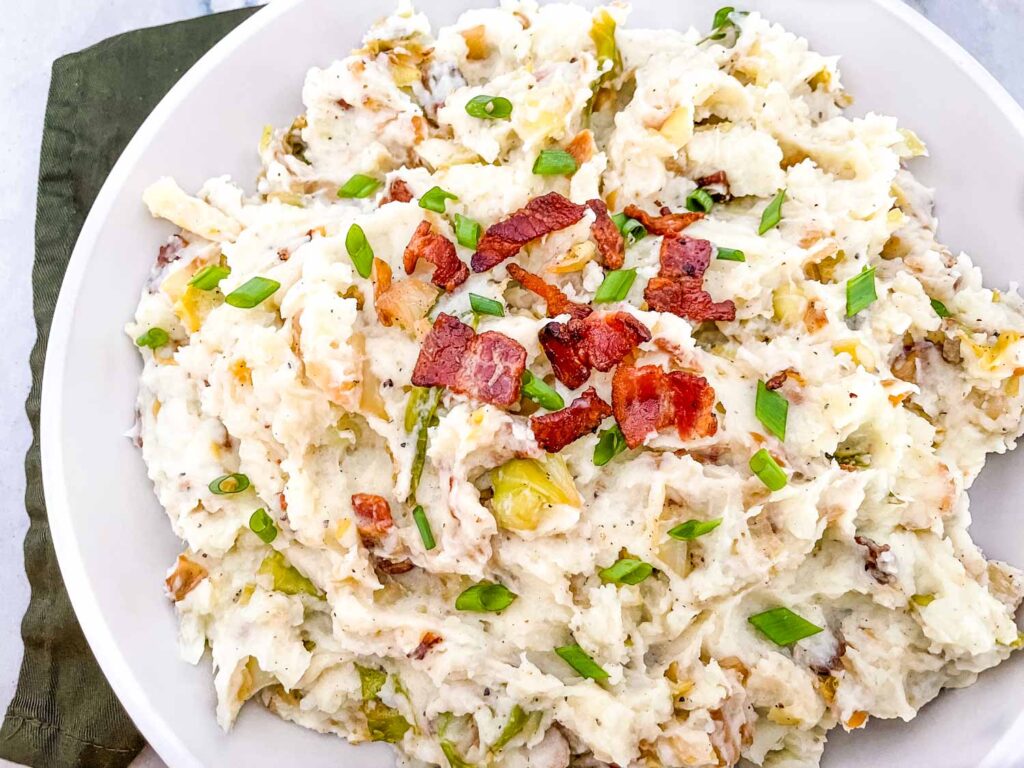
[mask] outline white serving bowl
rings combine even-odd
[[[276,0],[211,50],[162,101],[126,149],[101,191],[83,229],[64,281],[51,330],[44,377],[41,433],[44,482],[50,522],[63,576],[80,622],[102,668],[137,726],[170,766],[348,766],[367,768],[392,765],[388,746],[355,746],[284,723],[255,705],[247,706],[231,734],[223,734],[215,724],[212,681],[208,661],[192,668],[177,658],[175,613],[163,592],[163,577],[180,546],[154,496],[139,453],[123,435],[132,422],[140,361],[121,328],[133,313],[141,286],[170,227],[151,218],[140,202],[144,186],[162,175],[174,175],[185,189],[196,189],[207,177],[228,173],[251,189],[257,170],[256,146],[264,123],[286,124],[301,111],[300,93],[306,69],[344,56],[371,22],[391,9],[390,3],[331,0]],[[822,53],[841,53],[844,81],[856,98],[855,112],[874,110],[896,115],[925,139],[934,157],[915,162],[920,178],[937,187],[942,236],[952,248],[968,250],[997,288],[1024,277],[1020,252],[1024,237],[1024,112],[979,64],[930,23],[895,0],[755,0],[746,4],[807,38]],[[834,735],[823,763],[830,768],[901,766],[934,768],[1024,766],[1024,724],[1018,692],[1024,687],[1024,664],[1017,658],[984,675],[976,687],[945,693],[911,724],[872,722],[864,732]],[[992,459],[972,493],[975,537],[990,556],[1024,564],[1024,527],[1019,523],[1017,494],[1024,467],[1024,452]],[[720,0],[636,0],[631,24],[643,27],[707,27]],[[452,22],[460,11],[494,0],[420,0],[435,26]]]

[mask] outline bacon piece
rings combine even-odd
[[[584,217],[586,207],[572,202],[555,191],[532,200],[523,208],[491,226],[480,240],[471,261],[473,272],[486,271],[517,253],[524,244],[550,233],[571,226]]]
[[[539,333],[540,342],[551,364],[556,377],[569,388],[576,389],[586,381],[592,368],[602,371],[608,371],[624,359],[638,344],[651,339],[650,331],[630,313],[616,312],[612,313],[594,313],[583,319],[572,319],[567,323],[554,322],[546,324]]]
[[[454,392],[497,405],[510,406],[520,399],[521,379],[526,363],[526,350],[517,342],[501,333],[490,331],[477,335],[470,326],[447,314],[441,312],[421,348],[412,376],[412,383],[417,386],[444,386]]]
[[[592,131],[588,129],[584,129],[575,136],[566,147],[566,151],[573,157],[577,164],[577,166],[581,166],[592,158],[597,149]]]
[[[170,237],[166,243],[159,248],[156,263],[157,267],[163,267],[179,259],[181,250],[186,246],[184,239],[179,235],[175,234]]]
[[[206,568],[183,554],[179,554],[174,567],[168,572],[165,581],[168,596],[176,602],[183,600],[198,584],[209,575]]]
[[[889,569],[892,565],[882,562],[882,556],[891,550],[888,544],[879,544],[868,537],[857,535],[853,540],[868,551],[865,557],[865,570],[878,583],[884,585],[890,584],[894,580],[894,575]]]
[[[394,560],[378,557],[373,557],[372,562],[375,570],[382,574],[397,575],[409,572],[416,566],[408,559]]]
[[[571,319],[568,324],[557,322],[547,323],[538,334],[540,342],[551,365],[556,378],[571,389],[576,389],[585,383],[590,373],[590,368],[579,355],[580,329]]]
[[[420,642],[416,648],[408,654],[408,657],[415,660],[422,660],[433,647],[442,642],[443,638],[430,630],[422,634]]]
[[[669,213],[666,209],[662,209],[662,216],[651,216],[635,205],[628,205],[623,212],[629,217],[637,220],[646,228],[649,233],[669,237],[677,235],[683,230],[703,218],[704,214],[699,212]]]
[[[413,195],[410,189],[404,180],[396,177],[391,181],[387,195],[382,200],[380,204],[384,205],[391,202],[400,202],[404,203],[411,202]]]
[[[594,388],[590,387],[586,390],[567,407],[555,412],[531,417],[531,426],[538,445],[549,453],[555,453],[584,435],[595,431],[604,419],[613,414],[608,404],[599,398]]]
[[[454,245],[442,235],[433,231],[430,223],[424,219],[415,231],[403,254],[403,263],[407,274],[412,274],[419,259],[422,258],[434,265],[435,269],[431,279],[434,284],[450,292],[463,283],[469,277],[469,269],[457,256]]]
[[[541,297],[546,303],[548,317],[554,317],[566,313],[575,318],[583,318],[593,312],[591,307],[573,302],[557,287],[546,282],[539,276],[524,269],[516,263],[510,263],[507,268],[509,275],[518,282],[527,290]]]
[[[712,410],[715,402],[715,392],[705,378],[681,371],[666,372],[657,366],[636,367],[624,365],[618,367],[613,377],[612,388],[613,411],[628,446],[633,449],[642,444],[649,434],[674,425],[680,438],[684,440],[714,435],[717,430],[717,419]]]
[[[645,288],[644,296],[650,308],[656,311],[669,312],[697,323],[712,320],[730,321],[735,319],[735,304],[730,299],[715,303],[711,297],[702,287],[702,281],[695,278],[686,278],[675,280],[659,277],[653,277]]]
[[[732,199],[731,188],[726,171],[720,170],[706,176],[698,178],[696,181],[698,187],[706,188],[716,201],[727,201]]]
[[[710,263],[712,252],[712,244],[706,240],[681,236],[677,238],[664,238],[661,245],[659,257],[660,265],[659,276],[672,279],[687,277],[702,278]]]
[[[358,532],[365,546],[370,547],[381,542],[386,534],[394,525],[392,514],[388,501],[379,495],[359,493],[351,495],[351,501],[355,515]]]
[[[623,266],[625,247],[623,236],[609,215],[607,206],[601,199],[593,199],[588,201],[586,205],[595,213],[596,218],[591,227],[591,234],[601,255],[603,264],[607,269],[619,269]]]

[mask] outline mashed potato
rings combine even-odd
[[[164,247],[128,331],[142,351],[139,441],[158,497],[186,548],[167,577],[188,662],[211,653],[219,723],[227,730],[249,698],[297,724],[355,741],[391,741],[407,766],[569,766],[817,766],[830,728],[860,729],[871,717],[910,719],[943,688],[966,686],[1020,645],[1014,615],[1022,596],[1020,571],[985,558],[969,537],[968,490],[990,452],[1008,451],[1021,431],[1024,315],[1018,295],[987,290],[971,260],[936,243],[929,196],[905,167],[925,146],[890,116],[847,117],[837,61],[754,13],[719,15],[711,32],[624,29],[626,10],[524,2],[471,11],[434,35],[425,17],[405,7],[369,31],[360,50],[306,77],[303,114],[288,128],[265,130],[256,194],[216,177],[192,195],[167,177],[145,192],[148,209],[181,229]],[[645,330],[605,368],[590,349],[584,384],[571,389],[544,339],[550,323],[576,327],[508,274],[515,263],[561,289],[569,314],[616,317]],[[466,338],[492,340],[525,360],[527,385],[514,369],[509,403],[472,388],[500,381],[504,364],[471,385],[414,386],[442,315],[463,320]],[[512,247],[512,257],[470,274],[471,256],[496,223],[550,192],[577,218]],[[643,368],[700,390],[693,402],[674,401],[675,420],[630,427],[621,374]],[[652,297],[670,242],[715,256],[665,289],[715,304],[714,317],[666,307]],[[559,451],[546,453],[538,424],[589,388],[602,405]],[[652,214],[614,220],[627,239],[618,272],[596,235],[602,206],[576,207],[594,199]],[[439,248],[409,265],[407,247],[418,231]],[[687,212],[685,232],[664,232],[657,213]],[[442,262],[456,274],[441,286]]]

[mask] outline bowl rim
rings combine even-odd
[[[246,40],[308,0],[275,0],[235,28],[198,60],[165,95],[127,145],[102,186],[80,232],[65,273],[51,323],[45,359],[41,392],[40,441],[44,494],[50,530],[61,574],[78,620],[97,662],[129,716],[161,758],[170,766],[202,765],[188,745],[148,704],[148,696],[131,670],[89,584],[85,562],[74,538],[60,442],[62,408],[61,391],[65,376],[66,353],[76,301],[100,232],[132,168],[149,147],[158,129],[205,77]],[[918,31],[928,42],[953,61],[990,100],[1024,139],[1024,109],[992,74],[953,38],[916,10],[900,0],[868,0],[886,14]],[[1020,757],[1019,748],[1024,732],[1023,711],[983,758],[980,768],[994,768]]]

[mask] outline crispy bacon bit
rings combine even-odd
[[[182,601],[203,579],[208,577],[208,571],[204,566],[191,560],[183,554],[179,554],[174,567],[169,571],[165,580],[168,595],[176,602]]]
[[[641,343],[650,340],[651,335],[646,326],[629,313],[617,312],[613,313],[594,313],[583,319],[572,319],[567,323],[552,322],[544,326],[539,333],[540,342],[551,364],[556,377],[569,388],[576,389],[586,381],[593,367],[601,371],[608,371],[620,362]]]
[[[788,378],[788,369],[780,372],[772,376],[765,384],[766,389],[773,391],[781,388]]]
[[[664,238],[661,245],[659,256],[660,267],[659,276],[672,279],[687,278],[702,278],[710,264],[712,252],[712,244],[706,240],[681,236],[677,238]]]
[[[866,548],[867,552],[865,559],[865,571],[869,573],[874,580],[880,584],[885,585],[890,584],[895,576],[885,568],[885,564],[881,562],[882,555],[890,551],[890,547],[885,544],[879,544],[868,537],[858,535],[853,538],[857,544]]]
[[[659,275],[651,279],[645,288],[644,297],[650,307],[656,311],[670,312],[695,322],[703,322],[709,320],[735,320],[735,304],[730,300],[715,302],[703,288],[703,276],[710,263],[712,248],[709,241],[685,237],[666,237],[661,244]]]
[[[593,199],[588,201],[586,205],[594,212],[596,218],[591,227],[591,235],[596,243],[604,266],[609,269],[619,269],[623,266],[625,249],[624,239],[618,228],[609,215],[607,206],[601,199]]]
[[[352,494],[351,500],[356,520],[357,530],[365,546],[370,547],[381,542],[386,534],[394,525],[392,514],[388,501],[379,495],[371,494]]]
[[[651,234],[669,237],[677,235],[689,226],[703,218],[705,214],[698,212],[672,213],[664,213],[659,216],[651,216],[635,205],[629,205],[623,210],[626,215],[640,222]]]
[[[555,453],[584,435],[595,431],[604,419],[612,414],[612,408],[599,398],[594,388],[590,387],[586,390],[567,407],[555,412],[531,417],[531,425],[538,445],[549,453]]]
[[[527,271],[517,264],[511,263],[507,268],[509,275],[518,282],[527,290],[541,297],[546,303],[548,316],[553,317],[563,314],[568,314],[574,318],[584,318],[593,311],[591,307],[573,302],[557,287],[548,283],[537,275]]]
[[[441,636],[429,631],[423,633],[420,643],[413,651],[408,654],[408,657],[415,660],[422,660],[433,647],[440,643],[443,639]]]
[[[373,557],[372,559],[375,570],[381,573],[391,575],[397,575],[409,572],[416,566],[408,559],[394,560],[378,557]]]
[[[469,277],[469,269],[457,256],[454,245],[442,235],[433,231],[430,223],[424,219],[417,228],[403,254],[403,262],[406,273],[411,275],[415,269],[417,262],[422,258],[434,265],[435,269],[431,279],[434,284],[450,292],[463,283]]]
[[[530,201],[526,206],[488,228],[479,243],[470,263],[474,272],[486,271],[517,253],[524,244],[550,233],[571,226],[584,217],[586,207],[572,202],[554,191]]]
[[[156,263],[157,267],[163,267],[175,261],[180,258],[180,253],[186,244],[183,238],[179,235],[175,234],[170,237],[167,243],[163,245],[159,248]]]
[[[641,445],[650,433],[674,425],[680,438],[685,440],[714,435],[717,430],[717,419],[712,410],[715,402],[715,392],[706,379],[684,372],[676,371],[668,373],[656,366],[634,367],[622,364],[614,373],[612,385],[612,395],[614,415],[630,449]]]
[[[557,379],[571,389],[576,389],[585,383],[590,373],[590,368],[579,355],[580,335],[578,326],[574,326],[574,320],[567,324],[556,322],[547,323],[538,334],[540,343],[548,358]]]
[[[412,376],[412,383],[417,386],[444,386],[455,392],[492,404],[506,406],[516,403],[520,399],[521,378],[526,364],[526,350],[517,342],[501,333],[490,331],[477,335],[470,326],[447,314],[441,312],[421,348]]]
[[[566,147],[566,151],[573,157],[579,167],[581,166],[592,158],[596,150],[596,144],[591,130],[585,129],[576,135]]]
[[[411,202],[413,195],[410,189],[404,180],[396,177],[391,181],[387,195],[381,200],[381,206],[391,202],[400,202],[404,203]]]
[[[706,188],[716,201],[727,201],[732,198],[731,189],[726,171],[721,170],[700,178],[696,180],[698,187]]]

